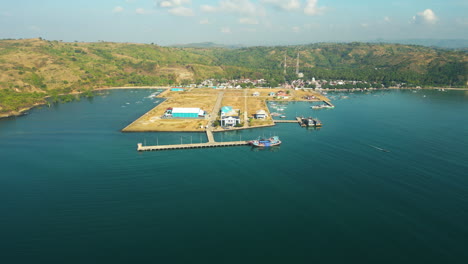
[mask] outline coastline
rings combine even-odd
[[[27,114],[27,111],[39,106],[46,105],[46,102],[42,102],[40,103],[36,103],[33,105],[32,106],[23,108],[17,111],[12,111],[0,114],[0,119],[4,119],[5,118],[22,116]],[[44,99],[44,101],[46,97],[47,98],[46,96]]]
[[[371,88],[366,90],[357,88],[345,89],[329,89],[331,88],[323,89],[311,89],[317,91],[340,91],[344,92],[355,91],[365,91],[388,90],[412,90],[416,89],[421,90],[438,90],[440,89],[451,90],[468,91],[468,88],[458,88],[436,87],[409,88],[390,87],[388,88]],[[168,89],[172,86],[137,86],[133,87],[129,86],[123,86],[121,87],[104,87],[93,89],[92,91],[114,90],[137,89]],[[36,107],[47,104],[45,101],[41,103],[37,103],[28,107],[23,108],[17,111],[12,111],[4,113],[0,113],[0,119],[25,115],[26,112]],[[271,89],[282,88],[280,87],[272,88],[270,87],[258,87],[258,89]],[[69,94],[80,94],[84,92],[73,92]],[[50,97],[49,96],[45,96],[44,100]]]
[[[40,106],[45,105],[48,103],[46,102],[39,102],[41,103],[36,103],[28,107],[21,108],[21,109],[17,111],[13,111],[2,113],[0,113],[0,119],[2,119],[12,117],[16,117],[21,116],[26,114],[26,112],[34,108]],[[135,89],[168,89],[171,87],[165,86],[138,86],[136,87],[105,87],[93,89],[92,91],[114,90]],[[79,92],[75,91],[68,94],[74,95],[78,95],[84,93],[84,91]],[[51,96],[46,96],[42,99],[45,100]],[[59,94],[62,95],[68,95],[66,94]]]

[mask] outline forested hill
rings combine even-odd
[[[249,78],[263,78],[272,83],[281,83],[297,78],[295,74],[296,61],[299,53],[300,71],[304,73],[304,78],[337,79],[377,81],[390,85],[393,81],[425,86],[442,86],[467,87],[467,75],[468,53],[461,51],[451,51],[411,45],[353,43],[341,44],[318,44],[299,46],[271,47],[253,47],[237,49],[213,48],[186,48],[162,47],[157,45],[101,42],[93,43],[68,43],[38,39],[25,39],[23,40],[0,40],[0,89],[2,93],[30,92],[51,93],[89,89],[108,86],[157,85],[187,84],[209,78],[226,79]],[[0,111],[8,110],[4,103],[6,97],[0,97]],[[286,56],[287,74],[283,74]]]

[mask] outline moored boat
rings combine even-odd
[[[260,139],[249,141],[249,144],[255,147],[268,147],[280,145],[281,143],[278,136],[274,136],[267,139]]]
[[[303,120],[302,120],[305,125],[307,125],[307,127],[321,127],[322,125],[321,121],[315,118],[310,117],[308,118],[303,118]]]

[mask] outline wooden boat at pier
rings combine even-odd
[[[281,143],[278,136],[274,136],[267,139],[260,139],[249,141],[249,144],[255,147],[268,147],[280,145]]]

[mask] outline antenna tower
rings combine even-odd
[[[297,54],[297,58],[296,71],[296,75],[299,75],[299,51]]]

